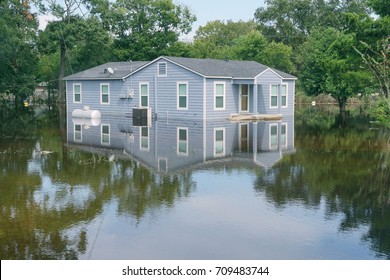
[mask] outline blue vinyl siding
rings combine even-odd
[[[140,83],[147,83],[149,92],[148,99],[148,106],[152,112],[152,116],[156,115],[158,119],[193,119],[200,120],[204,117],[208,119],[225,119],[234,114],[240,113],[240,101],[239,90],[240,84],[249,84],[249,113],[294,115],[294,108],[295,80],[283,80],[278,74],[268,69],[254,80],[233,80],[229,78],[207,78],[169,61],[164,58],[160,58],[123,80],[80,80],[74,81],[68,80],[66,84],[67,94],[67,112],[69,116],[74,109],[83,109],[86,105],[92,110],[99,110],[103,116],[132,116],[132,108],[140,106],[141,102],[140,89]],[[270,85],[287,84],[288,93],[287,108],[270,108]],[[225,84],[224,108],[216,110],[215,86],[217,82]],[[187,99],[187,109],[178,108],[178,83],[186,83],[188,92]],[[100,84],[108,84],[110,93],[109,98],[109,104],[101,104]],[[80,103],[74,103],[74,84],[81,84],[82,96]],[[160,62],[166,62],[166,76],[158,76],[158,66]],[[257,112],[254,112],[254,87],[257,87],[258,94],[257,101]],[[132,98],[128,98],[130,92],[133,92]]]
[[[158,67],[158,63],[166,60],[162,59],[146,67],[132,76],[132,83],[136,86],[141,82],[149,81],[149,106],[159,119],[184,118],[194,118],[198,119],[202,117],[203,93],[203,78],[200,76],[188,70],[167,61],[167,75],[162,77],[157,76]],[[177,82],[188,83],[187,110],[179,110],[177,104]],[[139,105],[139,95],[137,87],[135,87],[134,102]],[[125,83],[129,83],[130,78],[128,78]]]
[[[295,91],[294,93],[295,84],[295,80],[284,80],[278,75],[271,70],[267,70],[258,77],[257,77],[256,81],[258,85],[258,112],[261,114],[288,114],[286,115],[294,114],[294,99]],[[278,98],[278,108],[271,108],[270,103],[271,105],[270,95],[271,85],[279,85],[281,84],[286,84],[288,89],[287,98],[287,108],[282,108],[281,104],[281,100],[282,99]]]

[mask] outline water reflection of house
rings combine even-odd
[[[225,120],[172,120],[168,119],[154,121],[148,126],[133,126],[133,118],[102,117],[100,121],[93,122],[68,116],[68,143],[75,147],[95,152],[104,153],[108,155],[112,153],[125,158],[132,158],[155,170],[165,173],[193,167],[199,167],[205,163],[228,161],[250,164],[254,166],[270,167],[279,161],[284,154],[294,151],[294,115],[284,117],[283,121],[257,122],[240,122],[236,123]]]

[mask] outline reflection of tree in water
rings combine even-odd
[[[340,231],[350,231],[362,226],[368,226],[368,231],[362,238],[370,243],[373,250],[381,257],[390,258],[390,170],[388,138],[383,132],[362,127],[361,123],[356,127],[333,128],[327,131],[316,129],[304,122],[298,122],[295,140],[296,154],[286,157],[275,167],[266,171],[258,177],[255,186],[256,190],[265,194],[269,201],[273,203],[278,207],[283,207],[291,202],[297,202],[308,207],[318,207],[324,198],[328,215],[343,213],[344,217],[340,225]]]
[[[172,207],[177,199],[188,196],[195,187],[192,177],[191,172],[173,175],[158,175],[134,161],[122,161],[108,162],[107,158],[100,155],[83,152],[68,148],[62,149],[60,136],[51,130],[40,130],[41,135],[47,133],[42,139],[50,138],[43,148],[55,150],[53,154],[31,156],[38,142],[42,146],[42,142],[33,139],[20,141],[19,145],[14,144],[6,146],[0,144],[0,163],[2,167],[0,171],[0,259],[77,259],[78,255],[86,253],[88,242],[85,226],[102,213],[105,204],[117,199],[119,207],[118,213],[129,214],[139,221],[149,211],[157,210],[163,207]]]

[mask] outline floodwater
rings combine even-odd
[[[225,121],[187,121],[163,119],[137,126],[128,118],[102,117],[99,122],[84,123],[80,120],[58,120],[56,112],[40,112],[38,116],[31,112],[12,114],[2,113],[0,147],[0,259],[280,259],[365,259],[390,259],[390,132],[379,128],[360,115],[353,115],[342,126],[333,112],[314,107],[298,109],[295,116],[288,116],[280,122],[232,123]]]

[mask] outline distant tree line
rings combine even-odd
[[[187,6],[174,4],[172,0],[30,0],[0,0],[0,94],[14,94],[18,101],[30,96],[37,82],[54,82],[59,90],[58,102],[64,102],[65,98],[62,77],[110,61],[151,60],[161,55],[246,60],[252,60],[297,75],[300,89],[307,95],[329,94],[339,103],[340,112],[344,112],[348,99],[357,95],[377,93],[387,101],[390,93],[389,84],[390,4],[388,0],[265,0],[266,6],[256,9],[253,21],[212,21],[197,29],[192,41],[183,41],[183,36],[190,33],[196,17]],[[38,15],[50,15],[55,17],[43,31],[38,29]]]

